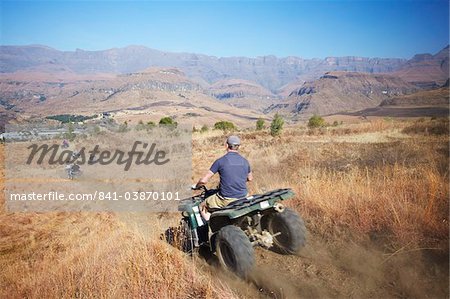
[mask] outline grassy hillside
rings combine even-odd
[[[380,120],[365,123],[312,130],[299,127],[292,127],[285,131],[281,137],[272,137],[266,132],[254,132],[241,134],[243,141],[242,152],[248,158],[254,169],[255,181],[251,186],[252,193],[256,193],[280,187],[292,187],[299,197],[292,204],[322,232],[341,227],[362,233],[378,233],[388,236],[398,244],[404,245],[409,243],[447,246],[448,214],[448,121],[440,119],[432,121],[400,122]],[[198,139],[194,139],[194,148],[201,148],[198,159],[194,160],[194,165],[203,165],[203,172],[223,150],[219,145],[223,136],[206,137],[200,133]]]
[[[285,129],[280,137],[272,137],[265,131],[240,132],[243,154],[251,163],[255,179],[250,186],[252,194],[282,187],[292,187],[298,196],[286,203],[301,213],[309,229],[308,244],[299,256],[288,257],[257,249],[258,271],[248,283],[236,281],[220,273],[201,259],[192,259],[159,240],[159,234],[179,219],[178,215],[159,214],[131,215],[124,213],[7,213],[2,207],[0,216],[0,298],[121,297],[162,298],[256,298],[263,296],[275,298],[320,297],[448,297],[448,226],[449,194],[448,119],[408,122],[377,120],[364,123],[311,130],[297,126]],[[193,135],[193,181],[201,176],[215,159],[223,154],[224,135],[216,130]]]

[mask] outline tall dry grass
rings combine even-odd
[[[197,270],[195,264],[182,253],[159,239],[145,234],[137,227],[121,221],[121,215],[110,213],[66,213],[62,212],[42,213],[6,213],[5,208],[4,196],[2,191],[0,202],[0,298],[232,298],[236,296],[228,287]],[[0,183],[3,191],[3,167]],[[0,160],[3,160],[3,147],[0,151]],[[153,213],[145,218],[156,217]],[[156,224],[152,222],[146,226]]]
[[[388,237],[393,242],[399,245],[404,245],[410,243],[420,246],[441,246],[445,250],[448,238],[448,182],[446,178],[441,176],[434,167],[413,170],[400,164],[396,164],[371,168],[362,169],[352,168],[345,172],[340,172],[329,170],[310,169],[308,178],[304,182],[304,186],[296,188],[301,196],[300,201],[296,202],[296,206],[305,216],[316,220],[313,224],[318,231],[329,230],[341,226],[361,233]]]
[[[323,130],[309,130],[304,128],[292,127],[285,130],[281,137],[273,138],[266,132],[241,132],[243,142],[241,151],[250,161],[253,168],[255,178],[250,191],[258,193],[281,187],[292,187],[297,195],[296,199],[288,203],[298,209],[308,223],[309,229],[315,232],[328,235],[343,231],[363,237],[368,236],[373,239],[382,239],[396,247],[408,245],[417,248],[438,248],[444,250],[448,249],[449,173],[448,144],[449,139],[447,133],[435,136],[429,134],[409,135],[401,132],[415,123],[380,119],[369,123],[356,124]],[[203,172],[215,158],[223,152],[221,145],[225,136],[199,136],[194,143],[195,165],[203,165]],[[443,127],[442,122],[437,122],[439,128]],[[434,121],[428,125],[433,126]]]
[[[282,187],[292,187],[298,196],[287,203],[297,209],[305,218],[309,231],[331,237],[349,233],[359,236],[381,237],[396,247],[409,246],[416,248],[428,247],[448,250],[448,179],[448,135],[419,134],[428,130],[414,130],[414,135],[401,132],[412,124],[380,120],[375,122],[357,125],[342,126],[321,131],[312,131],[295,127],[287,128],[280,137],[273,138],[266,132],[241,132],[242,152],[251,162],[255,179],[250,186],[252,194]],[[236,295],[225,285],[200,271],[181,253],[153,236],[149,236],[122,221],[116,214],[82,213],[5,213],[2,193],[0,216],[0,298],[64,298],[69,297],[94,298],[231,298]],[[199,178],[224,151],[223,143],[225,135],[215,130],[203,134],[195,133],[193,143],[194,180]],[[3,154],[0,149],[0,161]]]
[[[118,221],[114,214],[76,213],[59,213],[25,214],[0,214],[0,298],[219,298],[235,297],[233,292],[223,285],[218,285],[195,268],[194,264],[179,251],[156,239],[149,239]]]

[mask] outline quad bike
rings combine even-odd
[[[67,165],[65,169],[67,173],[68,178],[72,180],[77,177],[81,176],[82,172],[79,165],[75,163]]]
[[[241,277],[247,277],[252,270],[255,260],[253,247],[258,246],[285,254],[296,254],[305,244],[306,229],[303,221],[296,212],[283,206],[281,202],[294,196],[292,189],[278,189],[262,194],[258,194],[237,200],[220,209],[210,210],[211,214],[208,223],[201,217],[199,205],[209,196],[213,194],[218,190],[208,190],[205,186],[201,186],[202,193],[187,199],[182,200],[177,209],[182,212],[182,218],[178,233],[179,246],[184,252],[192,253],[201,246],[208,246],[210,251],[215,254],[223,267]],[[166,238],[170,238],[166,231]]]
[[[82,172],[80,167],[76,162],[76,161],[81,155],[79,152],[75,151],[74,151],[71,156],[71,159],[66,166],[65,169],[67,173],[68,178],[72,180],[77,177],[81,176]]]

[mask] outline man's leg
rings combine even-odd
[[[203,201],[200,205],[200,213],[202,217],[205,221],[209,221],[209,220],[211,213],[210,214],[207,210],[206,203],[206,201]]]
[[[216,194],[210,196],[203,201],[200,205],[200,212],[202,217],[207,221],[209,221],[210,215],[209,209],[217,209],[225,207],[227,205],[232,202],[237,200],[237,198],[229,198],[220,196],[218,193],[214,193]]]
[[[223,206],[221,202],[221,198],[219,197],[217,193],[215,193],[204,200],[200,205],[200,213],[203,218],[208,222],[211,214],[208,209],[215,209],[220,208]]]

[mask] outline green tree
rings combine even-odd
[[[317,115],[313,115],[309,120],[308,123],[308,127],[311,128],[315,128],[324,127],[325,125],[325,120],[321,117]]]
[[[214,129],[226,131],[231,131],[236,130],[236,126],[231,122],[227,121],[219,121],[221,122],[216,122],[214,125]]]
[[[280,134],[283,128],[284,123],[284,119],[279,115],[277,113],[272,121],[270,128],[270,132],[272,136],[276,136]]]
[[[265,123],[264,119],[260,118],[259,118],[256,123],[256,130],[259,130],[257,131],[264,129],[265,125]]]
[[[76,134],[74,132],[74,127],[72,123],[69,123],[67,128],[67,132],[63,134],[63,136],[64,138],[70,140],[68,141],[72,141],[76,138]]]

